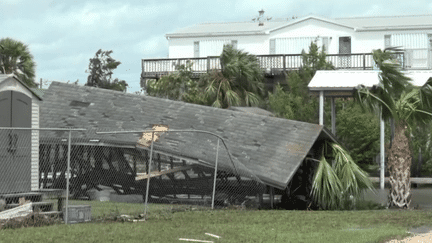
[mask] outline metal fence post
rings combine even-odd
[[[146,193],[145,200],[144,217],[146,220],[147,216],[148,202],[149,188],[150,182],[151,168],[152,160],[153,148],[154,132],[152,132],[151,146],[150,155],[149,168],[147,168],[148,170],[147,178]]]
[[[213,186],[212,201],[212,209],[214,209],[215,196],[216,182],[217,173],[218,159],[219,142],[219,138],[217,138],[217,144],[216,159],[215,163],[214,180]]]
[[[65,214],[65,224],[69,223],[68,222],[68,210],[69,192],[69,187],[70,169],[70,163],[71,145],[71,130],[69,130],[68,148],[67,161],[67,169],[66,186],[66,197]]]

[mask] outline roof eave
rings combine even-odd
[[[350,91],[354,89],[354,87],[308,87],[310,91],[316,92],[323,91]]]
[[[25,83],[19,79],[16,75],[12,74],[7,78],[12,78],[19,82],[21,84],[28,90],[36,97],[40,100],[42,101],[42,97],[41,97],[36,93]]]
[[[181,38],[200,37],[211,37],[230,36],[235,36],[254,35],[268,35],[269,33],[269,31],[246,31],[242,32],[230,32],[212,33],[208,33],[210,32],[204,33],[193,33],[173,34],[166,34],[165,37],[168,38]]]
[[[356,28],[355,31],[358,32],[378,31],[383,31],[402,30],[419,30],[432,29],[432,25],[427,25],[425,26],[404,26],[386,27],[366,27]]]

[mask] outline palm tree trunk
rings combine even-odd
[[[391,187],[389,195],[388,202],[389,207],[409,208],[411,201],[410,184],[410,170],[412,161],[411,160],[411,152],[409,146],[409,141],[405,134],[407,127],[405,121],[399,121],[396,125],[395,130],[394,139],[389,150],[388,159],[388,170],[390,175],[389,179]]]

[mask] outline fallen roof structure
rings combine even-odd
[[[287,185],[311,149],[313,145],[324,140],[335,141],[331,133],[319,125],[244,112],[198,105],[148,96],[144,96],[97,88],[54,82],[44,94],[44,101],[41,110],[41,127],[69,127],[94,129],[100,131],[148,130],[155,124],[169,125],[169,129],[186,129],[203,130],[219,135],[225,140],[226,144],[234,159],[242,164],[265,184],[280,189],[285,189]],[[179,155],[209,165],[213,165],[215,156],[217,139],[212,136],[194,133],[173,133],[163,134],[161,141],[154,144],[154,150],[159,151],[164,151],[169,154]],[[108,143],[112,142],[129,146],[136,146],[140,134],[114,134],[101,136],[87,131],[72,135],[75,139],[79,139],[83,142],[96,141],[100,143]],[[226,164],[230,163],[226,152],[219,148],[219,161]],[[56,134],[66,137],[66,133],[62,134]]]

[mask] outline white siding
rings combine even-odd
[[[294,50],[298,53],[285,53],[288,54],[300,54],[302,48],[308,51],[310,45],[310,41],[315,40],[315,38],[318,38],[318,46],[320,47],[323,45],[322,40],[324,38],[328,38],[327,45],[327,53],[332,54],[338,53],[339,49],[339,45],[338,41],[339,37],[345,36],[349,36],[354,37],[356,33],[353,29],[319,21],[312,19],[307,21],[301,22],[294,25],[288,26],[270,33],[270,38],[274,39],[289,38],[305,38],[305,42],[309,42],[305,49],[304,46],[300,47],[296,50]],[[301,44],[305,46],[305,43]]]
[[[199,47],[200,57],[205,57],[209,54],[214,54],[211,56],[219,56],[222,52],[222,47],[220,43],[232,44],[232,40],[237,41],[237,49],[241,50],[257,55],[261,55],[268,54],[269,48],[268,36],[234,36],[230,37],[216,37],[208,38],[210,37],[202,38],[171,38],[169,41],[169,58],[189,58],[194,57],[194,42],[200,42]],[[202,43],[206,43],[206,41],[208,45],[209,42],[219,43],[219,47],[213,48],[213,51],[205,52],[202,48]]]
[[[391,35],[391,46],[399,46],[405,49],[406,56],[405,58],[407,67],[422,68],[428,68],[429,64],[428,63],[430,52],[428,48],[428,37],[427,33],[403,33]]]
[[[31,189],[32,191],[40,189],[39,188],[39,131],[37,130],[32,130],[31,146]],[[39,121],[40,119],[39,114],[39,110],[41,102],[35,97],[33,95],[32,104],[32,119],[31,123],[32,128],[39,128]]]
[[[275,54],[301,54],[303,50],[308,53],[311,42],[317,40],[317,44],[320,48],[322,45],[322,38],[310,37],[296,37],[292,38],[276,38],[275,41]]]
[[[186,58],[194,56],[193,47],[194,41],[200,41],[200,56],[212,55],[222,51],[221,43],[230,40],[238,40],[238,48],[255,55],[278,54],[300,54],[302,49],[308,50],[310,41],[318,37],[321,42],[318,43],[320,47],[325,43],[327,44],[327,54],[339,54],[339,37],[351,37],[351,53],[370,53],[376,49],[385,49],[385,35],[390,36],[391,40],[391,46],[401,45],[408,50],[406,55],[412,63],[414,68],[419,68],[426,67],[429,59],[431,59],[430,51],[426,51],[428,41],[427,33],[432,33],[432,29],[427,31],[399,30],[365,31],[358,32],[353,29],[313,19],[308,20],[273,31],[267,34],[242,36],[216,37],[211,36],[195,38],[170,38],[169,54],[170,58]],[[206,47],[209,51],[203,52],[201,43],[205,43],[209,44],[213,41],[219,45],[219,47]],[[271,51],[271,42],[275,42],[274,48],[274,52]],[[275,43],[279,41],[279,45]]]
[[[410,49],[427,48],[428,46],[428,38],[426,33],[405,33],[401,34],[397,34],[391,35],[391,45],[394,46],[401,46],[405,48]]]
[[[215,56],[220,56],[222,52],[223,48],[223,46],[227,44],[231,44],[231,40],[229,39],[220,40],[214,39],[210,39],[208,40],[204,40],[199,42],[199,49],[200,57]]]

